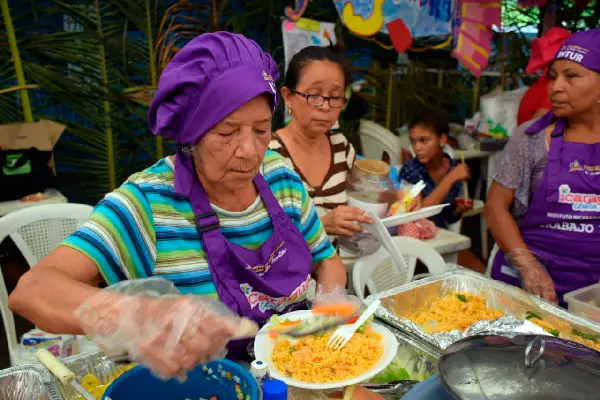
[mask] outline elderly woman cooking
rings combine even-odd
[[[600,214],[600,29],[578,32],[567,40],[557,53],[549,71],[551,112],[530,124],[518,129],[512,136],[504,152],[501,164],[496,173],[489,193],[486,210],[489,226],[500,249],[493,263],[492,277],[514,285],[520,285],[528,291],[552,301],[560,301],[564,293],[599,282],[600,278],[600,250],[599,244]]]
[[[313,205],[296,173],[287,167],[280,155],[267,150],[271,135],[271,119],[277,100],[275,81],[278,77],[277,65],[256,43],[240,35],[218,32],[199,36],[184,47],[173,59],[162,74],[157,92],[149,111],[150,126],[154,134],[173,139],[179,144],[177,156],[164,158],[149,168],[132,176],[118,189],[107,195],[97,206],[88,222],[23,277],[10,298],[10,308],[47,332],[86,333],[95,338],[112,338],[135,358],[165,377],[175,376],[218,355],[239,326],[239,315],[261,323],[273,315],[305,307],[311,276],[319,283],[318,297],[346,286],[345,270],[329,241]],[[150,277],[162,277],[172,281],[181,293],[198,296],[140,297],[135,289],[115,290]],[[216,297],[234,313],[219,306]],[[104,283],[111,286],[104,291],[97,288]]]

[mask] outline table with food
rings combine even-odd
[[[503,364],[516,363],[515,374],[530,381],[530,389],[544,393],[545,379],[552,379],[552,388],[576,388],[580,395],[590,388],[583,383],[600,372],[600,325],[530,295],[520,289],[489,279],[465,269],[455,268],[442,275],[429,277],[367,298],[367,309],[350,304],[331,304],[271,317],[262,328],[251,326],[244,336],[253,338],[254,361],[250,364],[222,359],[203,364],[190,371],[186,380],[162,380],[142,366],[94,351],[61,359],[64,369],[57,368],[40,356],[44,366],[33,364],[10,368],[0,373],[0,398],[66,400],[95,399],[159,398],[167,400],[272,399],[311,399],[352,398],[354,391],[366,389],[389,399],[435,398],[427,385],[436,384],[447,396],[464,394],[464,375],[457,376],[455,365],[467,358],[484,370],[490,368],[509,374]],[[496,380],[482,374],[475,377],[480,380],[481,391],[490,394],[496,389],[490,382]],[[540,352],[536,368],[521,365],[529,352]],[[479,354],[486,351],[498,355],[497,361]],[[90,394],[86,396],[73,388],[78,385]],[[556,376],[564,369],[565,380]],[[521,392],[510,398],[525,398]],[[421,390],[428,394],[415,397]],[[541,397],[546,398],[578,398],[574,397]]]

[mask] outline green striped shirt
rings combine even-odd
[[[170,158],[164,158],[149,168],[132,176],[118,189],[108,194],[96,207],[89,220],[63,243],[85,254],[93,260],[107,283],[112,284],[123,280],[159,276],[172,280],[182,293],[216,296],[216,289],[212,280],[191,205],[188,198],[174,193],[174,164]],[[335,253],[299,176],[287,166],[283,158],[269,149],[266,154],[261,171],[280,205],[302,234],[310,247],[314,264],[332,257]],[[252,205],[242,212],[230,212],[212,205],[219,218],[222,233],[231,242],[252,249],[258,249],[273,233],[272,221],[259,195]]]

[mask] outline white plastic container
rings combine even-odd
[[[564,299],[568,304],[568,311],[600,324],[600,283],[599,283],[564,294]]]

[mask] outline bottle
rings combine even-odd
[[[346,190],[348,198],[347,206],[357,207],[366,211],[370,211],[380,218],[384,218],[387,216],[388,206],[387,198],[390,192],[394,191],[394,184],[389,176],[390,172],[390,166],[383,161],[370,159],[361,159],[355,161],[354,165],[346,177]],[[352,237],[339,236],[338,241],[339,247],[356,256],[366,255],[371,254],[377,251],[381,245],[377,239],[369,233],[364,232],[362,233],[355,233]]]
[[[262,392],[264,384],[269,379],[268,374],[268,367],[266,363],[262,361],[258,360],[254,360],[251,364],[250,372],[255,378],[259,388],[259,399],[263,399]]]
[[[265,382],[263,386],[263,400],[288,400],[288,392],[287,385],[283,382],[278,380],[270,379]]]

